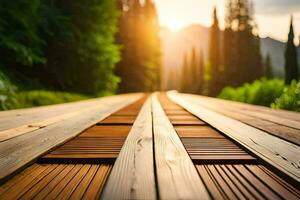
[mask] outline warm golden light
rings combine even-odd
[[[184,25],[181,21],[175,20],[171,20],[167,22],[166,22],[165,26],[171,30],[171,31],[175,31],[174,32],[179,30],[183,28],[184,26]]]

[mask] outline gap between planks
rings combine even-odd
[[[48,126],[42,129],[30,132],[0,143],[0,150],[1,154],[0,159],[0,183],[5,180],[11,175],[50,150],[62,144],[66,141],[74,137],[89,127],[120,109],[138,100],[142,96],[139,94],[132,95],[118,96],[109,99],[111,100],[98,109],[92,110],[76,117],[73,117],[52,126]]]
[[[239,143],[259,157],[285,174],[292,178],[295,182],[300,182],[300,147],[296,145],[271,135],[265,132],[243,123],[239,121],[226,116],[201,106],[197,97],[190,95],[185,95],[173,92],[168,93],[169,98],[203,120]]]
[[[148,99],[143,106],[124,144],[111,172],[103,192],[101,199],[112,199],[110,200],[119,199],[156,199],[155,177],[154,173],[153,152],[152,124],[151,105],[151,98]]]
[[[159,199],[210,199],[209,194],[196,169],[193,163],[176,132],[175,132],[174,128],[164,112],[158,100],[157,94],[152,95],[153,129],[154,133],[155,153],[155,160]]]

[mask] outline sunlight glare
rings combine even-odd
[[[170,30],[175,32],[178,31],[184,27],[184,25],[181,21],[177,20],[172,20],[168,21],[165,25],[166,27],[170,29]]]

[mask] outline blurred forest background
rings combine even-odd
[[[249,0],[227,0],[226,12],[225,29],[221,31],[219,23],[218,12],[215,8],[212,13],[213,25],[208,28],[197,25],[190,26],[176,33],[160,26],[156,6],[152,0],[104,0],[78,1],[38,0],[25,1],[21,0],[0,0],[0,110],[46,105],[66,102],[119,93],[138,92],[148,92],[160,90],[176,90],[187,93],[199,94],[277,108],[300,111],[300,99],[299,64],[300,48],[294,43],[293,17],[288,25],[290,29],[287,43],[282,43],[269,38],[260,38],[253,14],[254,6]]]

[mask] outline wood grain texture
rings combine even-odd
[[[115,163],[102,194],[101,199],[156,199],[156,194],[154,174],[153,153],[152,125],[151,104],[151,99],[149,98],[144,105],[137,118],[129,134]]]
[[[227,138],[197,138],[194,137],[190,138],[181,138],[182,142],[193,161],[198,164],[219,163],[254,163],[257,159],[250,155],[242,149]]]
[[[165,114],[155,94],[152,98],[154,142],[155,142],[155,159],[159,198],[162,199],[210,199],[210,197],[192,162],[179,138],[172,125]]]
[[[140,98],[141,94],[132,94],[134,95],[117,96],[108,98],[104,101],[97,101],[101,103],[97,109],[83,111],[80,115],[77,115],[60,122],[35,131],[30,132],[0,143],[0,153],[1,151],[0,160],[0,182],[2,180],[11,174],[50,150],[62,144],[66,141],[74,137],[87,128],[96,123],[100,120],[103,119],[112,113],[132,103]]]
[[[201,105],[196,97],[191,95],[184,95],[172,92],[167,95],[175,102],[182,106],[190,112],[199,117],[203,120],[239,143],[262,159],[275,167],[279,170],[292,178],[296,181],[300,182],[300,147],[296,145],[283,140],[258,129],[250,126],[239,121],[223,115],[207,108]]]
[[[175,126],[175,129],[180,137],[183,138],[187,137],[190,138],[194,138],[192,137],[199,138],[225,138],[224,136],[217,131],[212,128],[213,127],[207,126]]]
[[[102,105],[104,106],[111,101],[117,101],[119,96],[120,99],[132,96],[142,96],[141,92],[136,94],[127,94],[115,96],[104,97],[88,100],[69,103],[54,105],[45,106],[32,108],[21,109],[9,111],[0,111],[0,131],[6,130],[26,125],[44,120],[52,117],[56,117],[65,114],[80,110],[84,108],[92,107],[98,105]],[[13,120],[14,123],[12,123],[12,118]]]
[[[285,119],[288,119],[300,122],[299,113],[291,111],[275,109],[271,109],[267,107],[263,106],[253,105],[239,102],[221,99],[213,98],[212,97],[200,96],[204,101],[208,101],[213,102],[219,104],[226,105],[239,110],[242,111],[253,111],[271,115],[281,117]],[[199,95],[194,95],[192,96],[197,96],[199,99]]]
[[[296,200],[300,198],[300,191],[295,188],[291,185],[284,181],[267,169],[260,165],[196,165],[200,175],[204,181],[213,197],[216,199],[292,199]]]
[[[79,164],[75,165],[71,164],[67,165],[62,164],[58,165],[46,164],[48,165],[39,165],[37,164],[30,167],[20,174],[17,175],[0,187],[3,191],[0,195],[0,199],[10,200],[19,199],[25,200],[28,199],[42,200],[49,199],[79,199],[99,199],[101,191],[112,166],[107,164],[95,165],[83,165]]]
[[[238,120],[249,125],[265,131],[271,134],[286,140],[294,143],[300,145],[300,130],[296,127],[300,123],[296,121],[284,118],[284,117],[279,115],[271,116],[270,114],[260,113],[256,110],[254,115],[253,111],[240,109],[239,107],[235,107],[227,104],[227,105],[221,100],[217,100],[201,96],[197,96],[201,105],[230,117]],[[300,113],[299,116],[300,119]]]

